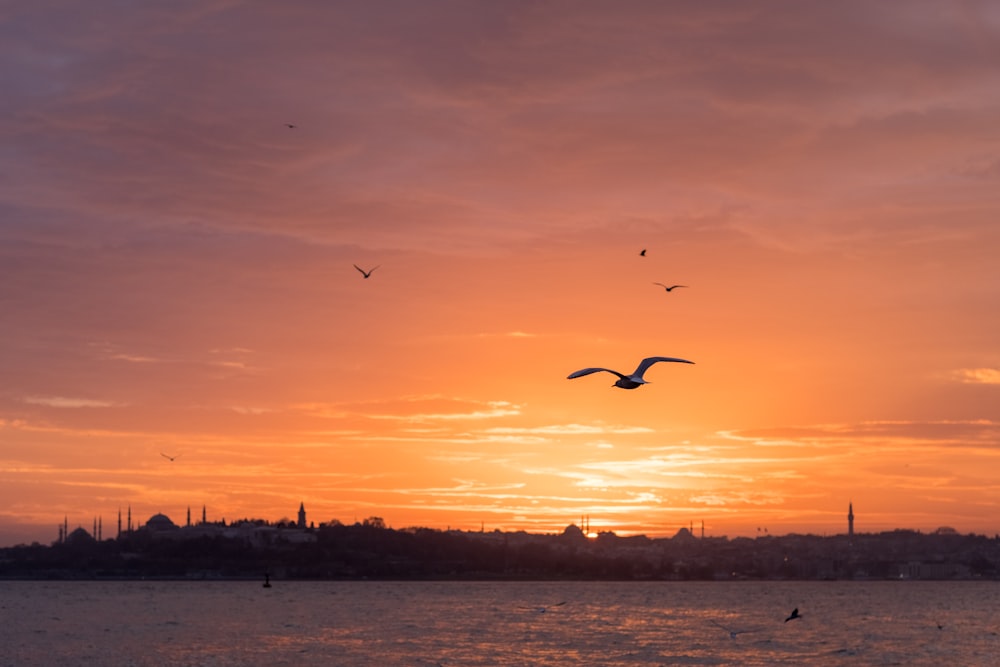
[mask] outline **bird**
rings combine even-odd
[[[671,292],[674,288],[686,288],[689,286],[683,285],[676,285],[668,286],[662,283],[654,282],[653,285],[658,285],[664,288],[667,292]]]
[[[639,254],[640,256],[645,257],[646,255],[647,250],[646,249],[642,249]]]
[[[797,606],[783,622],[787,622],[803,617],[799,613]]]
[[[570,374],[566,379],[572,379],[602,371],[612,373],[620,378],[612,385],[624,389],[634,389],[648,382],[643,379],[644,372],[651,366],[658,362],[676,362],[693,364],[694,362],[678,358],[657,356],[655,357],[647,357],[641,361],[636,369],[630,376],[611,369],[599,367],[593,367],[581,369]]]
[[[285,123],[285,127],[286,127],[289,129],[295,129],[298,127],[294,124],[289,123]]]
[[[358,271],[362,273],[364,279],[368,279],[374,270],[380,267],[376,266],[371,269],[367,271],[362,269],[355,264],[354,266]]]
[[[171,456],[161,452],[161,456],[168,459],[168,460],[173,461],[181,455],[177,455]]]
[[[711,623],[724,630],[729,633],[730,639],[736,639],[738,635],[743,633],[754,632],[754,630],[736,630],[730,629],[726,627],[712,619],[709,619]]]
[[[544,613],[550,609],[561,606],[566,604],[566,601],[563,601],[547,606],[522,606],[519,608],[536,611],[538,613]]]

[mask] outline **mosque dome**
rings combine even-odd
[[[94,538],[82,527],[78,527],[67,535],[65,539],[66,543],[73,544],[83,544],[95,542]]]
[[[145,525],[147,528],[153,531],[161,531],[172,530],[178,528],[169,517],[161,513],[157,513],[148,520]]]

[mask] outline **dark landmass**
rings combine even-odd
[[[289,524],[272,525],[259,520],[154,529],[147,526],[111,539],[97,540],[80,528],[51,545],[31,544],[0,549],[0,578],[11,579],[250,579],[273,579],[618,580],[736,580],[759,579],[804,580],[845,579],[1000,579],[1000,536],[961,535],[944,528],[929,534],[908,530],[837,536],[792,535],[749,538],[698,538],[685,528],[672,538],[620,537],[608,531],[590,539],[574,524],[560,534],[446,531],[423,528],[390,529],[376,516],[355,525],[329,524],[307,528]]]

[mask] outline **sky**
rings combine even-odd
[[[113,536],[119,511],[141,525],[154,513],[220,520],[294,518],[301,502],[311,523],[382,518],[388,526],[554,533],[589,516],[590,531],[670,537],[685,527],[712,537],[845,533],[851,503],[857,532],[950,527],[963,533],[1000,533],[1000,11],[993,2],[846,2],[478,1],[277,2],[212,0],[142,3],[10,0],[0,7],[0,385],[0,545],[55,540],[62,521]],[[657,363],[635,391],[615,388],[608,372],[567,380],[572,371],[595,366],[630,372],[646,356],[681,357],[695,364]]]

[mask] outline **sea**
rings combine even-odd
[[[0,581],[0,667],[97,666],[101,667],[452,666],[822,665],[1000,665],[1000,581],[665,582],[474,582],[294,581],[272,580],[270,589],[258,581]],[[795,608],[800,617],[785,622]]]

